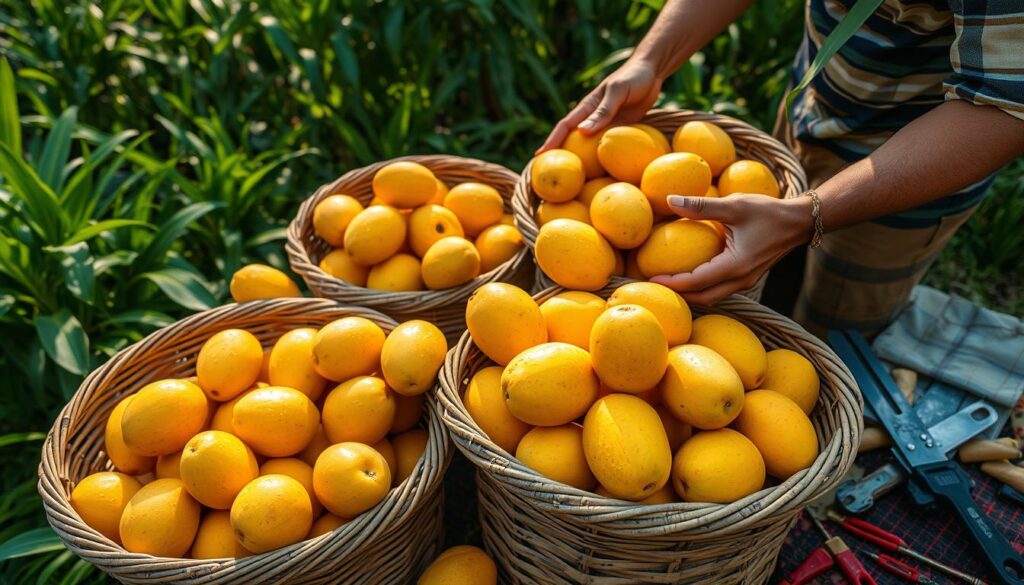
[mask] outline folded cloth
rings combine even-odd
[[[892,324],[875,339],[872,347],[882,359],[913,370],[924,376],[982,398],[1008,411],[1019,400],[1024,389],[1024,324],[1019,318],[980,307],[963,298],[949,295],[932,288],[918,285],[913,291],[908,306]]]

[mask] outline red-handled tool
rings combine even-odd
[[[877,583],[841,538],[830,534],[814,514],[809,514],[813,522],[826,538],[825,546],[831,553],[845,577],[847,582],[856,585],[868,584],[877,585]]]
[[[918,570],[889,555],[884,554],[877,554],[869,552],[868,556],[874,560],[887,571],[904,579],[910,582],[925,585],[938,585],[937,583],[923,574]]]
[[[924,563],[948,575],[959,579],[971,585],[983,585],[984,582],[980,579],[962,572],[941,562],[910,549],[907,542],[900,537],[875,525],[859,519],[844,516],[829,509],[827,513],[828,519],[839,525],[852,534],[871,542],[883,549],[899,553]]]
[[[779,585],[804,585],[812,582],[815,578],[829,570],[835,564],[830,552],[819,546]]]

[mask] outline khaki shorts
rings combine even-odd
[[[904,307],[911,291],[921,280],[958,228],[972,215],[976,208],[943,218],[934,226],[907,229],[888,227],[870,221],[826,234],[819,249],[807,249],[807,260],[802,287],[792,317],[815,335],[824,338],[827,329],[847,328],[858,330],[868,336],[876,334],[895,318]],[[774,134],[794,152],[807,173],[810,188],[816,188],[848,164],[824,147],[807,144],[794,139],[781,106]]]

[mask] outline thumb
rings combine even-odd
[[[587,135],[592,135],[608,126],[613,120],[626,96],[625,92],[618,85],[610,84],[606,86],[599,104],[590,115],[577,127]]]
[[[713,220],[725,223],[734,223],[741,215],[738,210],[738,200],[730,200],[726,198],[718,198],[699,196],[688,196],[670,195],[667,199],[670,209],[680,217],[699,220]]]

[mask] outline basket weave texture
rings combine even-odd
[[[806,174],[793,153],[783,144],[771,136],[747,123],[725,115],[687,110],[663,109],[653,109],[639,122],[652,126],[665,134],[670,141],[677,128],[689,121],[706,121],[715,124],[727,133],[734,142],[738,158],[756,160],[765,164],[772,171],[779,183],[781,198],[796,198],[807,190]],[[534,248],[539,228],[536,218],[536,211],[540,200],[530,185],[532,160],[525,168],[516,185],[512,201],[516,225],[530,250]],[[557,285],[536,266],[535,291]],[[760,299],[766,278],[762,278],[756,285],[740,294],[756,301]],[[618,286],[629,280],[619,276],[613,276],[610,283]]]
[[[768,581],[780,549],[801,508],[835,486],[853,463],[862,428],[863,402],[849,370],[827,346],[788,319],[737,294],[711,308],[692,307],[695,316],[713,312],[736,318],[750,327],[768,349],[790,348],[811,360],[821,380],[821,398],[811,417],[821,450],[813,465],[782,482],[730,504],[677,503],[649,506],[603,497],[547,479],[529,468],[491,441],[474,421],[460,399],[471,377],[479,370],[493,364],[475,347],[467,331],[448,355],[439,378],[437,407],[457,446],[477,467],[477,480],[483,538],[506,583],[585,583],[589,584],[676,583],[754,584]],[[564,290],[555,286],[533,296],[539,303]],[[607,298],[615,288],[610,286],[595,294]]]
[[[405,156],[349,171],[333,182],[322,186],[301,205],[297,215],[288,227],[286,249],[292,270],[303,278],[309,288],[315,295],[353,305],[375,309],[398,320],[422,319],[435,323],[453,342],[465,328],[464,316],[467,299],[478,287],[493,282],[504,282],[527,288],[532,285],[533,267],[531,252],[524,247],[509,261],[463,285],[447,289],[410,292],[395,292],[375,290],[357,286],[334,277],[320,269],[319,262],[332,248],[314,233],[312,218],[315,205],[332,194],[348,194],[367,206],[373,197],[372,180],[378,170],[391,162],[410,161],[424,165],[449,186],[465,182],[481,182],[493,187],[503,196],[506,214],[512,212],[511,198],[519,175],[505,167],[480,160],[446,155]]]
[[[442,527],[442,479],[451,457],[448,434],[431,404],[433,397],[428,395],[421,426],[430,432],[424,454],[410,478],[392,490],[379,505],[331,533],[262,554],[239,559],[199,560],[157,557],[129,552],[85,524],[68,502],[75,483],[93,472],[112,469],[104,451],[104,428],[110,412],[120,400],[156,379],[193,376],[196,356],[203,343],[216,332],[229,328],[242,328],[252,332],[267,348],[284,332],[300,327],[318,327],[346,316],[363,316],[389,331],[397,325],[393,319],[373,310],[343,306],[331,300],[290,298],[228,305],[199,313],[159,330],[124,350],[89,375],[58,416],[44,443],[39,471],[39,488],[49,523],[71,551],[124,583],[228,584],[233,583],[397,583],[411,581],[439,550]]]

